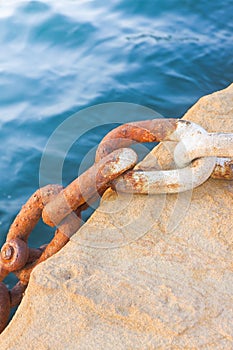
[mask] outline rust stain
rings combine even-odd
[[[57,185],[49,185],[37,190],[28,200],[14,220],[9,230],[6,241],[1,250],[0,259],[0,282],[12,271],[18,277],[19,281],[9,293],[7,289],[1,282],[0,297],[0,307],[2,307],[0,318],[1,331],[5,328],[9,315],[8,310],[11,307],[19,304],[29,281],[31,273],[36,266],[56,253],[68,242],[70,238],[81,226],[81,211],[88,206],[87,199],[93,200],[107,189],[111,181],[136,164],[137,156],[133,150],[125,149],[121,149],[115,151],[99,162],[95,164],[77,179],[76,179],[65,189]],[[48,208],[50,208],[52,215],[47,216],[47,223],[53,226],[57,226],[55,234],[50,243],[37,249],[28,248],[28,239],[31,232],[36,225],[43,214],[46,222],[46,216],[49,212]],[[10,305],[8,308],[5,300],[7,294],[10,299]],[[5,308],[3,306],[5,302]]]
[[[24,267],[17,271],[15,271],[15,274],[23,285],[27,285],[29,281],[30,275],[33,269],[40,263],[46,260],[57,252],[66,245],[72,235],[80,228],[81,224],[81,217],[80,212],[72,214],[65,218],[61,224],[60,224],[58,229],[57,229],[53,238],[48,245],[41,247],[40,252],[39,249],[31,251],[31,255],[27,261]]]
[[[1,249],[0,262],[8,272],[11,272],[21,268],[25,265],[29,256],[29,252],[27,244],[16,236],[14,239],[8,240],[8,238],[6,242]],[[5,255],[8,250],[10,254]]]
[[[10,306],[13,307],[17,306],[21,301],[23,297],[23,295],[26,289],[27,285],[23,284],[20,280],[9,292],[10,298]]]
[[[10,312],[10,308],[19,304],[29,281],[31,273],[36,266],[58,252],[68,242],[70,238],[81,226],[81,212],[87,208],[89,204],[97,199],[110,186],[117,190],[118,185],[128,187],[128,192],[137,193],[146,193],[150,185],[149,181],[142,170],[130,171],[136,163],[137,158],[133,150],[121,148],[127,147],[136,142],[159,142],[165,140],[174,139],[173,133],[178,127],[179,123],[189,127],[192,123],[184,120],[170,119],[155,119],[125,124],[118,127],[105,136],[98,148],[94,165],[68,185],[65,189],[58,185],[49,185],[39,189],[33,194],[22,208],[10,227],[6,241],[1,250],[0,259],[0,333],[6,326]],[[56,230],[53,238],[49,244],[33,249],[28,247],[28,240],[29,236],[41,217],[45,223],[52,227],[56,226]],[[233,179],[233,160],[224,162],[216,165],[212,178],[218,178]],[[9,292],[2,282],[11,271],[18,277],[19,281]],[[165,183],[167,189],[179,190],[180,183]],[[114,182],[121,174],[124,174],[119,181]],[[162,182],[156,182],[156,186],[163,186]],[[196,162],[192,162],[195,168]]]
[[[159,142],[165,139],[176,130],[177,126],[177,119],[152,119],[154,120],[149,120],[125,124],[114,129],[105,136],[99,145],[96,154],[96,162],[100,162],[98,161],[114,150],[121,147],[127,147],[133,143],[136,142],[142,143],[147,142]]]
[[[215,168],[212,174],[211,175],[212,178],[217,179],[233,180],[233,160],[230,161],[228,160],[224,162],[220,164],[221,163],[216,164]]]
[[[130,193],[140,193],[144,191],[147,186],[148,188],[148,182],[146,181],[145,180],[142,175],[144,171],[138,170],[136,172],[134,171],[129,171],[124,174],[121,178],[120,183],[117,181],[115,184],[114,180],[111,184],[111,188],[116,191],[117,191],[120,185],[121,188],[122,184],[125,190],[127,187],[127,192]]]
[[[28,237],[40,218],[44,206],[50,200],[54,198],[63,188],[57,185],[49,185],[36,191],[22,208],[12,224],[9,230],[6,241],[1,250],[0,259],[0,281],[1,281],[12,271],[19,278],[19,282],[15,285],[11,291],[8,291],[4,284],[0,282],[0,333],[5,327],[9,318],[10,308],[19,304],[29,281],[30,275],[33,269],[41,262],[45,260],[57,252],[68,242],[71,235],[78,230],[81,224],[80,212],[78,211],[69,216],[60,224],[55,233],[54,237],[49,244],[36,249],[29,248],[27,244]],[[8,296],[9,300],[7,299],[6,295]]]
[[[118,169],[115,165],[119,162],[120,156],[124,151],[120,149],[114,151],[94,165],[82,174],[58,194],[55,199],[48,203],[43,210],[42,215],[43,221],[48,225],[53,227],[57,225],[68,215],[73,211],[77,210],[77,208],[85,204],[87,201],[98,193],[101,192],[109,186],[109,182],[115,179],[125,171],[131,168],[135,165],[135,161],[127,161],[124,167],[124,163]]]
[[[8,240],[14,239],[16,237],[21,239],[27,242],[28,237],[38,222],[41,216],[42,211],[44,207],[44,205],[54,198],[62,189],[62,187],[58,185],[49,185],[37,190],[37,191],[30,197],[26,203],[22,208],[19,213],[16,217],[9,230],[7,237]]]
[[[167,184],[167,188],[169,189],[173,189],[178,190],[180,188],[180,184],[178,183],[170,183],[172,184]]]
[[[10,297],[8,291],[8,290],[4,284],[0,282],[0,333],[3,331],[7,324],[10,314]]]

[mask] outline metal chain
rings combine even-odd
[[[81,224],[81,212],[109,187],[113,187],[119,191],[138,193],[175,193],[189,190],[200,185],[210,177],[218,178],[233,179],[233,161],[227,157],[233,157],[233,134],[208,134],[203,128],[196,124],[188,121],[178,119],[157,119],[125,124],[113,130],[103,138],[97,150],[95,164],[64,189],[58,185],[49,185],[36,191],[22,208],[12,224],[7,235],[6,242],[1,249],[0,260],[0,333],[6,327],[9,317],[11,307],[19,304],[29,281],[31,272],[40,262],[44,261],[60,250],[69,240],[72,235],[78,230]],[[174,160],[178,168],[173,170],[148,171],[132,170],[137,162],[137,155],[132,149],[128,148],[132,143],[155,142],[162,141],[175,142]],[[50,243],[37,249],[28,248],[28,238],[31,232],[41,217],[46,224],[57,228],[54,236]],[[18,277],[19,282],[9,291],[2,282],[11,271]]]

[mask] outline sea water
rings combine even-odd
[[[94,113],[85,117],[82,113],[86,108],[108,103],[113,106],[109,113],[120,116],[116,102],[142,105],[165,117],[179,117],[202,96],[226,87],[233,81],[233,24],[232,20],[233,4],[231,0],[220,1],[194,0],[124,0],[100,1],[85,0],[75,1],[69,0],[51,1],[9,1],[0,1],[0,177],[0,244],[3,244],[10,224],[25,201],[40,185],[40,163],[48,142],[55,131],[76,113],[76,125],[69,124],[68,137],[77,134],[77,140],[71,140],[69,150],[65,154],[58,151],[60,143],[64,139],[64,135],[56,139],[57,147],[53,147],[52,158],[63,161],[62,184],[66,185],[76,177],[83,158],[117,122],[132,120],[133,116],[127,113],[120,120],[108,118],[108,113]],[[31,236],[30,245],[35,247],[48,241],[54,232],[40,223]],[[8,277],[7,282],[11,286],[14,280]],[[84,220],[90,215],[90,211],[84,215]],[[80,129],[86,131],[80,135]]]

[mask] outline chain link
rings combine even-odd
[[[19,304],[29,281],[31,272],[37,265],[57,252],[68,242],[70,238],[79,228],[81,224],[81,212],[87,208],[89,204],[97,199],[99,195],[103,194],[108,187],[113,187],[118,191],[138,193],[175,193],[189,190],[200,185],[210,177],[218,178],[233,179],[233,160],[227,157],[233,157],[233,134],[208,134],[203,128],[196,124],[188,121],[178,119],[157,119],[125,124],[113,130],[103,138],[97,150],[95,164],[64,189],[58,185],[49,185],[36,191],[22,208],[12,224],[7,235],[6,242],[1,249],[0,260],[0,332],[6,327],[9,317],[11,307]],[[132,149],[128,148],[134,142],[175,142],[174,160],[178,168],[173,170],[145,171],[132,169],[137,162],[137,155]],[[28,248],[28,238],[31,232],[41,217],[46,224],[57,228],[54,236],[50,243],[37,249]],[[19,282],[9,291],[2,282],[11,271],[18,277]]]

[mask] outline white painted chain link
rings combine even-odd
[[[165,193],[176,193],[190,190],[202,184],[211,176],[215,178],[220,178],[233,179],[233,160],[228,158],[233,156],[233,134],[213,133],[210,134],[204,129],[197,124],[182,120],[178,120],[176,130],[170,135],[163,140],[177,142],[174,153],[174,159],[178,169],[170,170],[149,171],[135,170],[131,170],[114,180],[113,185],[117,191],[124,192],[148,194]]]

